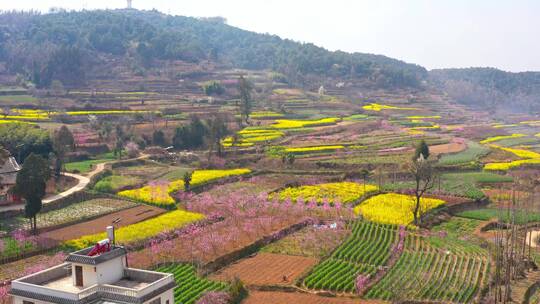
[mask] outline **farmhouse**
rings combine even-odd
[[[11,201],[16,199],[9,194],[11,188],[15,185],[16,181],[16,177],[18,172],[21,168],[14,157],[8,157],[3,164],[0,164],[0,201]]]
[[[94,304],[129,303],[174,304],[173,291],[176,284],[171,274],[128,268],[127,253],[125,247],[113,245],[110,240],[112,237],[99,242],[95,246],[71,253],[63,264],[30,275],[13,281],[10,292],[13,297],[13,304],[38,304],[47,303],[72,304],[85,303]]]

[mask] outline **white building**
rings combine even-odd
[[[49,269],[12,281],[10,293],[13,297],[13,304],[41,304],[48,303],[71,304],[122,304],[126,303],[151,304],[174,304],[173,290],[176,285],[173,275],[164,273],[129,268],[125,248],[120,246],[111,246],[107,243],[99,243],[107,245],[105,249],[96,254],[96,247],[87,248],[70,254],[66,259],[65,263]]]

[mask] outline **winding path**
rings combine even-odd
[[[87,176],[82,176],[82,175],[64,172],[62,175],[74,178],[78,180],[78,184],[65,191],[55,195],[48,197],[43,200],[43,204],[50,203],[63,198],[81,190],[85,189],[88,184],[93,176],[103,171],[107,163],[98,163],[92,171],[87,174]]]
[[[71,173],[63,172],[62,175],[71,177],[77,179],[78,183],[74,186],[65,191],[43,199],[42,203],[47,204],[56,201],[86,188],[90,181],[93,176],[101,172],[105,169],[105,165],[109,163],[107,162],[95,164],[95,168],[91,171],[85,176]],[[15,205],[0,206],[0,212],[24,210],[24,204],[18,204]]]
[[[74,186],[65,191],[55,195],[43,199],[42,203],[47,204],[56,201],[86,188],[90,181],[92,177],[104,170],[106,165],[117,161],[109,161],[105,162],[96,164],[94,169],[85,176],[71,173],[63,172],[62,175],[71,177],[77,179],[78,183]],[[0,213],[8,211],[15,211],[24,209],[24,204],[18,204],[14,205],[0,206]],[[143,154],[138,157],[126,160],[134,160],[145,159],[150,156],[146,154]]]

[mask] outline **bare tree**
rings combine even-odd
[[[420,154],[418,158],[412,161],[408,166],[408,171],[412,174],[415,183],[414,194],[415,203],[412,212],[413,212],[414,222],[415,226],[421,222],[421,200],[427,191],[433,188],[435,184],[435,171],[431,163]]]

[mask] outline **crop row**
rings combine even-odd
[[[432,250],[446,251],[454,254],[466,256],[486,257],[487,253],[486,250],[468,241],[462,240],[458,238],[454,238],[448,237],[442,238],[434,236],[426,237],[414,234],[407,234],[405,245],[406,250],[410,251],[421,252],[419,251],[427,252],[434,251]]]
[[[483,258],[443,253],[437,251],[404,252],[394,267],[387,273],[385,277],[369,290],[365,298],[375,299],[392,300],[396,301],[401,300],[465,303],[471,302],[485,281],[485,275],[488,271],[489,263]]]
[[[355,279],[358,274],[372,274],[377,270],[374,266],[363,264],[357,264],[333,258],[330,258],[319,264],[314,268],[312,273],[304,280],[304,286],[311,289],[320,290],[327,290],[352,293],[355,288]]]
[[[334,251],[330,258],[317,265],[303,281],[304,286],[311,289],[322,290],[327,290],[350,293],[354,292],[356,277],[360,274],[366,275],[375,273],[377,268],[384,265],[389,258],[391,247],[395,243],[397,235],[397,228],[394,226],[361,221],[356,221],[352,227],[352,232],[348,239]]]
[[[229,289],[228,284],[221,282],[212,281],[198,276],[193,265],[185,264],[173,264],[168,266],[160,267],[156,271],[169,273],[173,274],[177,285],[174,290],[174,295],[175,303],[190,304],[195,303],[205,292],[212,291],[225,291]]]
[[[473,162],[478,161],[479,158],[488,154],[490,150],[486,147],[475,142],[469,141],[467,144],[467,149],[463,151],[457,153],[449,154],[445,154],[440,158],[439,163],[441,165],[457,165],[469,163]]]
[[[354,225],[352,235],[333,253],[332,257],[357,263],[363,263],[377,266],[384,265],[390,254],[390,248],[396,239],[397,233],[396,226],[387,225],[361,221],[357,221]]]

